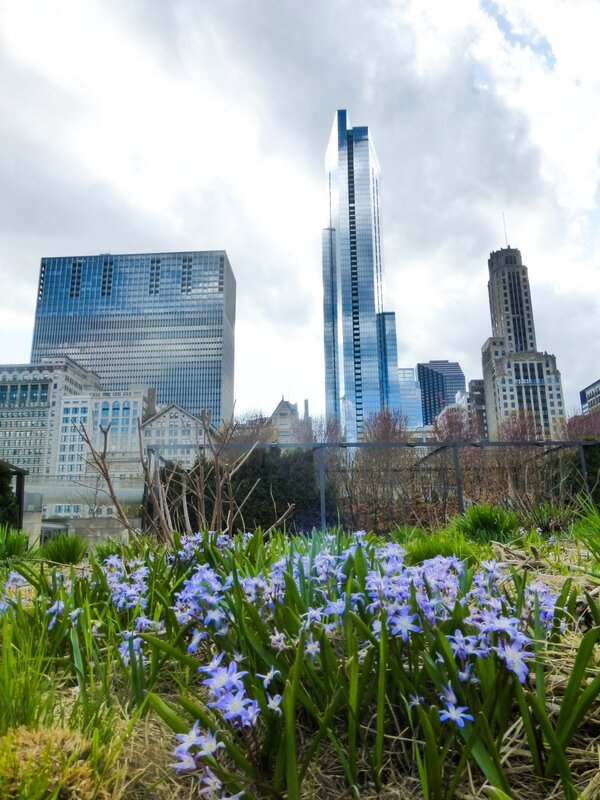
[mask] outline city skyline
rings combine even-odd
[[[29,359],[39,258],[67,253],[137,252],[226,249],[235,268],[238,285],[235,411],[273,408],[282,394],[298,403],[308,396],[312,413],[324,412],[320,239],[326,201],[322,177],[322,152],[335,108],[345,107],[374,131],[382,171],[383,245],[386,261],[386,305],[397,313],[398,361],[404,368],[436,358],[460,362],[468,379],[480,377],[480,346],[488,334],[485,256],[510,242],[526,253],[536,310],[537,340],[551,347],[562,367],[566,412],[579,410],[579,390],[595,381],[600,347],[596,335],[600,289],[600,217],[597,206],[600,146],[600,88],[594,83],[596,42],[593,36],[600,9],[589,3],[466,1],[433,7],[418,2],[384,3],[357,9],[342,0],[324,6],[310,0],[302,10],[286,4],[248,6],[242,2],[197,4],[184,0],[173,4],[64,1],[53,9],[36,0],[26,3],[7,1],[0,11],[0,54],[3,60],[0,178],[0,362],[23,362]]]

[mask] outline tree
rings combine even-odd
[[[566,425],[567,437],[571,440],[600,439],[600,407],[594,407],[586,413],[574,414],[567,419]]]
[[[403,504],[402,491],[403,477],[406,473],[408,456],[406,448],[393,446],[406,443],[408,439],[406,416],[384,410],[366,420],[363,431],[363,441],[365,446],[345,451],[345,463],[339,474],[339,490],[344,517],[349,524],[356,529],[362,528],[384,533],[397,526],[403,518]]]
[[[16,528],[19,523],[19,513],[17,500],[12,488],[12,476],[10,470],[6,467],[0,465],[0,524],[8,525],[10,527]]]

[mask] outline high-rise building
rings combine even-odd
[[[408,429],[413,430],[423,427],[422,401],[421,396],[421,389],[419,381],[415,379],[415,372],[413,368],[399,368],[400,400],[400,412],[406,418]]]
[[[436,360],[417,364],[417,374],[421,389],[423,425],[432,425],[436,417],[442,410],[446,406],[454,403],[457,392],[464,391],[466,386],[464,373],[458,362],[450,362],[446,360]]]
[[[600,379],[589,385],[580,391],[580,398],[582,413],[587,413],[589,410],[594,409],[600,406]]]
[[[189,252],[42,258],[32,350],[32,362],[47,357],[67,356],[100,375],[103,389],[110,391],[127,390],[133,384],[155,388],[157,403],[163,406],[174,402],[195,416],[203,409],[209,410],[215,427],[233,414],[234,340],[236,282],[225,251]]]
[[[57,441],[65,425],[61,421],[61,402],[66,395],[80,395],[100,388],[100,376],[84,369],[70,359],[64,358],[44,359],[39,363],[0,365],[0,459],[26,469],[34,481],[39,476],[53,475],[55,471],[54,457],[57,451]],[[69,427],[69,433],[73,436],[72,449],[74,454],[76,441],[81,438]]]
[[[399,410],[399,395],[395,314],[383,311],[383,267],[380,220],[380,174],[379,165],[367,127],[348,127],[346,110],[339,110],[336,114],[326,154],[326,168],[328,180],[328,225],[323,232],[324,327],[326,410],[327,417],[339,421],[347,441],[360,439],[365,421],[385,408],[395,412]]]
[[[520,417],[529,424],[523,427],[527,437],[534,434],[544,438],[561,438],[564,421],[564,410],[561,380],[554,355],[536,350],[536,338],[527,267],[523,265],[520,250],[509,247],[491,253],[488,261],[489,277],[488,288],[493,335],[482,346],[482,359],[486,415],[489,438],[494,440],[502,436],[502,427]]]

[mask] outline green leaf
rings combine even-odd
[[[573,785],[569,765],[561,744],[556,735],[545,709],[534,694],[529,696],[529,703],[537,720],[541,730],[550,750],[550,759],[546,768],[546,777],[554,777],[555,771],[558,771],[563,788],[565,800],[578,800],[579,794]]]
[[[441,800],[442,796],[442,776],[443,772],[442,765],[439,754],[439,749],[438,745],[432,724],[428,715],[421,706],[417,706],[417,710],[419,719],[425,740],[423,755],[424,768],[426,776],[426,796],[427,800]],[[437,709],[431,709],[429,714],[437,714]]]

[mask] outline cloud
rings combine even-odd
[[[347,107],[352,125],[369,125],[382,166],[382,209],[388,309],[396,311],[401,365],[438,358],[460,361],[469,379],[480,374],[480,347],[490,331],[487,291],[487,254],[504,244],[503,212],[511,245],[519,246],[529,267],[540,348],[557,352],[567,395],[574,405],[579,388],[592,382],[600,348],[591,332],[599,281],[598,204],[600,120],[594,19],[600,23],[600,10],[587,0],[567,7],[558,0],[457,0],[450,5],[379,0],[363,5],[344,0],[294,2],[158,0],[67,0],[51,7],[40,0],[8,0],[0,10],[0,316],[20,333],[12,344],[18,354],[32,319],[40,257],[58,254],[218,248],[227,249],[238,282],[236,384],[237,410],[275,407],[283,391],[293,402],[308,397],[314,410],[323,409],[320,234],[325,222],[324,152],[336,108]],[[10,346],[4,345],[0,358],[10,362]]]

